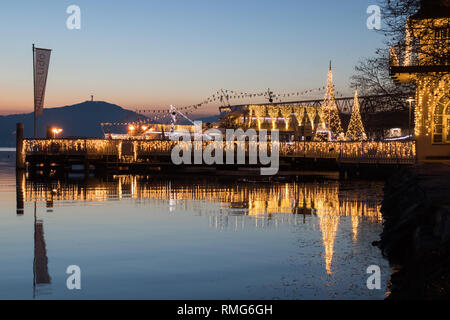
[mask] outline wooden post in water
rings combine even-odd
[[[51,126],[47,126],[46,129],[46,139],[52,139],[53,137],[52,127]]]
[[[17,123],[16,126],[16,170],[24,170],[25,168],[25,163],[24,142],[24,124],[22,123]]]
[[[85,156],[84,163],[84,178],[87,179],[89,178],[90,169],[90,165],[88,160],[87,157],[88,156]]]
[[[24,170],[17,170],[16,173],[16,214],[19,215],[23,215],[24,211],[24,207],[25,187],[25,174]]]

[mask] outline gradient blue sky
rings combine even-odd
[[[45,107],[54,107],[72,104],[89,99],[90,92],[94,92],[96,100],[105,100],[128,108],[165,107],[170,104],[183,105],[197,103],[221,88],[259,92],[269,87],[278,92],[300,91],[325,85],[329,59],[333,61],[335,83],[338,90],[350,95],[349,82],[354,66],[361,57],[373,55],[375,49],[383,44],[381,35],[366,28],[367,8],[377,0],[323,0],[317,1],[289,0],[241,0],[139,1],[135,0],[121,1],[78,0],[28,1],[1,1],[0,8],[0,37],[1,41],[0,78],[0,114],[33,111],[32,72],[32,42],[40,47],[53,49],[47,88]],[[81,30],[67,30],[66,25],[66,9],[71,3],[81,7]],[[217,112],[217,106],[212,105],[206,108],[206,112]]]

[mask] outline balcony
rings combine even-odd
[[[432,45],[425,46],[423,44],[419,47],[407,47],[405,44],[390,47],[390,76],[397,82],[410,82],[414,80],[416,74],[433,73],[446,73],[450,72],[450,63],[448,46],[446,47],[436,47]]]

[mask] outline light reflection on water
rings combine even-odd
[[[93,179],[83,182],[39,182],[26,180],[24,176],[15,177],[14,168],[0,165],[0,203],[3,208],[0,215],[0,258],[0,288],[0,298],[49,298],[202,299],[333,299],[380,299],[384,297],[390,269],[378,250],[370,245],[381,231],[381,216],[379,210],[382,182],[348,181],[256,182],[193,176],[175,177],[116,176],[101,180]],[[82,268],[82,291],[67,291],[65,269],[73,263]],[[369,291],[366,286],[366,268],[373,263],[382,268],[382,290]]]

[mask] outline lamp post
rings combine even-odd
[[[54,128],[52,129],[53,137],[55,140],[56,136],[60,134],[63,130],[64,129],[58,128]]]
[[[412,103],[415,101],[413,97],[410,97],[406,100],[409,104],[409,121],[408,123],[409,133],[412,138],[413,135],[411,133],[411,115],[412,107]]]

